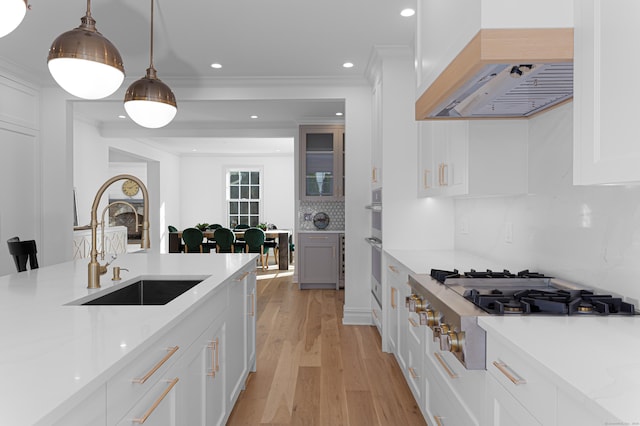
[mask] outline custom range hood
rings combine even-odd
[[[424,92],[415,103],[416,120],[491,118],[527,118],[547,109],[569,101],[573,95],[573,28],[554,28],[550,29],[482,29],[478,33]]]

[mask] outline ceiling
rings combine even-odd
[[[415,9],[416,0],[210,0],[155,0],[154,37],[154,64],[160,79],[172,87],[179,103],[176,119],[154,137],[134,126],[128,118],[117,118],[125,112],[121,100],[128,85],[144,75],[149,63],[150,1],[132,0],[92,0],[91,10],[97,29],[117,47],[123,59],[127,78],[117,93],[109,101],[79,101],[75,110],[80,117],[112,130],[113,136],[126,132],[145,142],[179,154],[221,152],[231,154],[241,146],[261,152],[266,142],[257,140],[257,129],[273,129],[271,137],[281,137],[277,130],[302,123],[343,121],[335,112],[344,112],[343,100],[303,101],[270,100],[218,101],[180,101],[180,86],[219,85],[229,81],[292,79],[362,80],[374,46],[405,46],[414,44],[415,17],[403,18],[399,12],[406,7]],[[78,26],[86,11],[86,2],[79,0],[54,1],[30,0],[31,9],[20,26],[12,33],[0,39],[0,65],[44,86],[55,86],[46,66],[47,50],[57,36]],[[231,138],[237,143],[237,148],[219,143]],[[353,62],[353,68],[343,68],[344,62]],[[223,68],[215,69],[209,65],[219,62]],[[273,143],[283,149],[279,139]]]

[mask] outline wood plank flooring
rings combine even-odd
[[[241,394],[227,424],[232,425],[343,425],[347,426],[426,425],[393,355],[381,352],[380,336],[375,326],[342,326],[342,311],[345,291],[325,290],[298,290],[292,279],[292,271],[271,270],[258,273],[257,332],[257,372],[250,374],[246,388]]]

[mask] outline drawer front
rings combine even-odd
[[[425,402],[427,406],[425,410],[430,417],[427,422],[431,425],[442,426],[477,426],[481,423],[470,414],[464,405],[451,390],[442,377],[439,376],[428,360],[425,364]],[[475,397],[481,399],[479,392]]]
[[[406,377],[410,388],[417,402],[422,401],[422,396],[423,388],[422,384],[424,380],[423,373],[423,359],[421,342],[417,341],[412,338],[408,338],[406,342],[408,351],[407,352],[408,355],[406,361]]]
[[[334,233],[324,233],[320,232],[308,233],[302,233],[302,232],[298,234],[298,245],[308,244],[317,245],[328,244],[332,244],[337,243],[338,239],[338,234]]]
[[[487,371],[521,404],[541,423],[547,425],[554,425],[556,418],[556,387],[542,372],[534,367],[518,352],[502,342],[487,334]]]
[[[206,305],[200,307],[193,313],[150,345],[143,354],[135,358],[120,371],[107,381],[107,424],[113,424],[131,409],[132,405],[156,384],[168,370],[211,323],[216,318],[223,313],[228,303],[228,289],[226,285],[222,285],[220,290],[208,298]]]

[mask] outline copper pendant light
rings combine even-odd
[[[5,0],[0,8],[0,38],[10,33],[18,27],[24,18],[26,11],[28,8],[27,0]]]
[[[177,106],[175,97],[170,88],[157,77],[157,73],[153,65],[153,33],[154,11],[154,0],[151,0],[151,25],[150,48],[150,65],[146,72],[146,76],[136,81],[130,85],[126,92],[124,102],[124,106],[127,113],[133,121],[142,126],[148,128],[159,128],[171,123],[177,112]]]
[[[91,16],[90,0],[87,0],[87,8],[86,15],[82,18],[80,26],[57,37],[52,44],[48,56],[48,67],[53,77],[62,88],[74,96],[86,99],[99,99],[109,96],[119,88],[124,78],[124,68],[122,59],[116,47],[95,28],[96,21]]]

